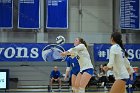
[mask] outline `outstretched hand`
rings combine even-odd
[[[62,52],[61,55],[62,56],[67,56],[67,53],[66,52]]]

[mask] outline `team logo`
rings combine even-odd
[[[62,46],[55,44],[49,44],[51,45],[47,45],[42,51],[42,57],[44,60],[44,61],[48,62],[57,61],[61,61],[65,59],[65,57],[63,57],[62,58],[61,53],[65,51],[65,50]]]

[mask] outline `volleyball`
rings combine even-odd
[[[65,39],[64,36],[59,35],[59,36],[56,37],[56,43],[59,44],[64,44],[65,43]]]

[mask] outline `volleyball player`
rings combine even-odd
[[[78,61],[76,57],[72,58],[71,57],[67,57],[65,61],[67,62],[66,74],[64,80],[66,80],[69,75],[70,74],[71,79],[70,77],[71,81],[71,82],[73,93],[75,93],[74,89],[75,91],[74,87],[75,89],[75,82],[77,74],[80,72],[80,67]],[[71,66],[71,71],[70,69]],[[69,73],[70,71],[71,73]]]
[[[102,68],[106,71],[110,69],[113,69],[114,75],[116,80],[111,88],[110,93],[124,93],[125,91],[125,85],[129,77],[129,75],[128,71],[130,68],[130,64],[127,58],[128,56],[127,52],[126,52],[122,42],[122,36],[120,32],[113,32],[111,36],[111,43],[112,45],[110,49],[110,55],[109,62],[106,67],[105,65],[104,67]]]
[[[93,74],[93,66],[91,62],[90,56],[87,49],[87,45],[85,41],[81,38],[76,38],[74,42],[75,47],[70,49],[67,51],[62,53],[61,55],[64,56],[69,55],[73,56],[77,56],[78,61],[80,66],[80,71],[77,76],[76,78],[75,85],[75,92],[78,93],[85,93],[85,88],[91,78]]]

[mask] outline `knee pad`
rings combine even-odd
[[[79,93],[79,89],[75,88],[74,87],[74,92],[77,93]]]
[[[132,86],[132,84],[127,85],[129,86],[130,89]]]
[[[72,90],[75,90],[77,88],[73,87],[72,86]]]
[[[80,86],[79,91],[79,93],[85,93],[85,88],[81,88]]]

